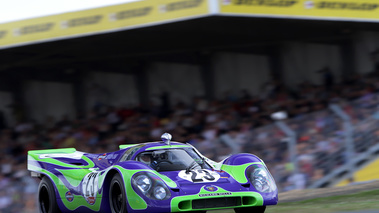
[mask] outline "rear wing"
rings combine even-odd
[[[74,168],[90,168],[94,166],[93,161],[86,157],[83,152],[76,151],[76,148],[66,148],[62,149],[58,149],[38,150],[28,151],[28,170],[32,172],[31,175],[34,177],[38,177],[42,174],[54,173],[56,167]]]
[[[75,153],[76,151],[76,149],[74,148],[63,148],[61,149],[54,149],[38,150],[34,150],[28,151],[28,157],[32,157],[35,158],[41,155],[45,156],[57,154],[61,154],[65,155]]]

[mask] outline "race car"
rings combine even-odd
[[[159,212],[194,212],[203,213],[208,210],[227,209],[232,209],[236,212],[263,213],[268,205],[275,205],[278,201],[278,192],[274,180],[264,162],[255,155],[245,153],[232,155],[219,162],[215,162],[202,155],[195,147],[187,143],[171,142],[171,135],[166,133],[162,135],[162,141],[125,145],[120,145],[120,150],[108,153],[92,154],[77,151],[73,148],[28,151],[28,169],[33,177],[37,177],[41,179],[38,193],[39,211],[43,213],[76,212],[102,212],[121,213],[146,212],[150,213]]]

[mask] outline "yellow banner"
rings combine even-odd
[[[0,48],[17,45],[47,40],[52,40],[67,37],[84,35],[115,30],[119,30],[156,24],[205,15],[209,14],[209,9],[208,0],[146,0],[142,1],[106,7],[62,14],[32,19],[8,23],[4,24],[0,24]]]
[[[379,0],[298,0],[219,0],[221,13],[234,14],[240,14],[256,16],[272,16],[302,18],[308,18],[338,20],[379,21]]]

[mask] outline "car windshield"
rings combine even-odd
[[[146,164],[147,165],[160,172],[165,171],[193,170],[194,169],[210,169],[210,166],[192,149],[168,149],[164,150],[159,150],[142,152],[136,156],[136,160]]]

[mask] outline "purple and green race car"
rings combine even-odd
[[[41,179],[38,192],[39,210],[43,213],[76,212],[109,212],[116,213],[149,212],[204,212],[208,210],[227,209],[232,208],[236,212],[263,213],[268,205],[275,205],[278,201],[278,193],[276,185],[264,162],[256,156],[251,154],[238,154],[232,155],[217,163],[205,157],[193,145],[176,142],[171,142],[171,134],[165,133],[162,137],[163,142],[155,142],[127,145],[121,145],[119,151],[101,154],[90,154],[77,151],[73,148],[64,149],[38,150],[28,152],[28,169],[33,177],[37,177]]]

